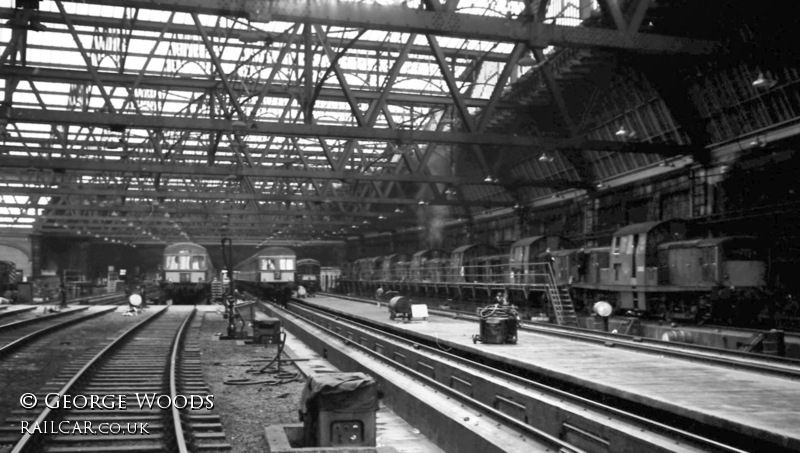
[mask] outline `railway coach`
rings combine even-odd
[[[185,242],[168,245],[164,250],[163,257],[161,286],[165,297],[172,300],[174,304],[195,304],[204,302],[210,294],[210,283],[216,272],[206,248],[198,244]]]
[[[242,287],[260,296],[273,299],[278,295],[283,288],[294,285],[296,277],[296,253],[289,248],[273,246],[264,248],[234,267],[234,278],[238,286]]]
[[[297,260],[297,283],[303,286],[310,291],[314,292],[320,289],[321,277],[321,269],[320,262],[314,259],[307,258],[303,259]]]

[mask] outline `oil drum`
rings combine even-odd
[[[389,302],[388,306],[390,313],[390,320],[394,320],[397,316],[401,317],[410,318],[411,310],[411,304],[409,300],[403,296],[398,296],[392,298]]]
[[[507,333],[507,319],[504,317],[488,317],[480,320],[480,324],[481,342],[489,344],[502,344],[506,342]]]

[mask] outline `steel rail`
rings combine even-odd
[[[6,324],[0,325],[0,332],[5,332],[16,328],[25,326],[30,324],[34,324],[40,321],[70,315],[81,311],[88,310],[89,306],[72,309],[38,317],[21,320]]]
[[[526,435],[532,439],[547,443],[550,448],[554,448],[556,452],[569,453],[587,453],[587,452],[563,441],[554,436],[514,418],[486,404],[471,398],[407,366],[401,364],[363,345],[359,344],[351,339],[307,318],[302,318],[334,337],[339,339],[347,345],[357,348],[367,355],[372,357],[417,379],[425,382],[432,387],[465,405],[471,407],[475,410],[487,414],[508,427]],[[391,336],[393,340],[401,338],[384,332],[380,333],[385,336]],[[336,316],[335,322],[342,322],[341,314]],[[402,339],[404,343],[409,340]]]
[[[23,336],[15,340],[0,347],[0,359],[13,351],[52,331],[77,323],[93,318],[117,309],[116,307],[108,307],[110,308],[101,309],[97,311],[78,318],[71,319],[45,327]]]
[[[80,382],[89,377],[90,372],[111,354],[121,347],[122,343],[130,338],[136,333],[162,315],[167,312],[167,306],[162,309],[129,328],[121,334],[112,342],[106,346],[91,359],[66,383],[57,392],[53,392],[58,400],[71,391]],[[15,444],[10,453],[18,453],[35,452],[40,451],[41,442],[45,440],[45,436],[35,436],[26,430],[18,442]],[[54,415],[54,411],[47,404],[45,408],[31,424],[33,426],[39,426]]]
[[[39,307],[33,306],[25,307],[20,309],[12,310],[7,310],[7,306],[1,306],[0,310],[4,310],[0,314],[0,318],[14,316],[18,314],[25,313],[29,311],[34,310]]]
[[[170,399],[174,402],[178,394],[177,387],[178,374],[177,369],[180,360],[179,358],[182,348],[183,341],[189,324],[196,313],[196,308],[194,308],[181,325],[175,337],[170,357],[169,377]],[[180,453],[189,453],[190,450],[185,439],[185,435],[182,424],[180,411],[177,409],[175,404],[171,404],[171,421],[173,428],[177,450]]]

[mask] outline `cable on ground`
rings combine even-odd
[[[265,365],[257,370],[253,368],[245,371],[246,373],[257,374],[272,374],[276,378],[261,380],[254,380],[245,378],[237,379],[230,379],[223,381],[223,384],[230,385],[255,385],[259,384],[268,385],[280,385],[299,380],[300,373],[291,371],[281,370],[281,362],[280,358],[282,354],[286,339],[286,333],[281,331],[277,354]]]

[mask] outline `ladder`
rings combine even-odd
[[[553,307],[557,324],[561,325],[578,327],[578,322],[572,299],[567,288],[559,287],[556,285],[551,263],[546,263],[548,279],[547,286],[547,293]]]
[[[737,349],[743,352],[757,352],[760,348],[762,344],[766,337],[765,333],[755,333],[745,342],[739,345]]]
[[[755,352],[770,355],[785,356],[785,343],[784,332],[780,330],[772,330],[768,332],[755,333],[744,343],[738,346],[738,351],[749,352]]]

